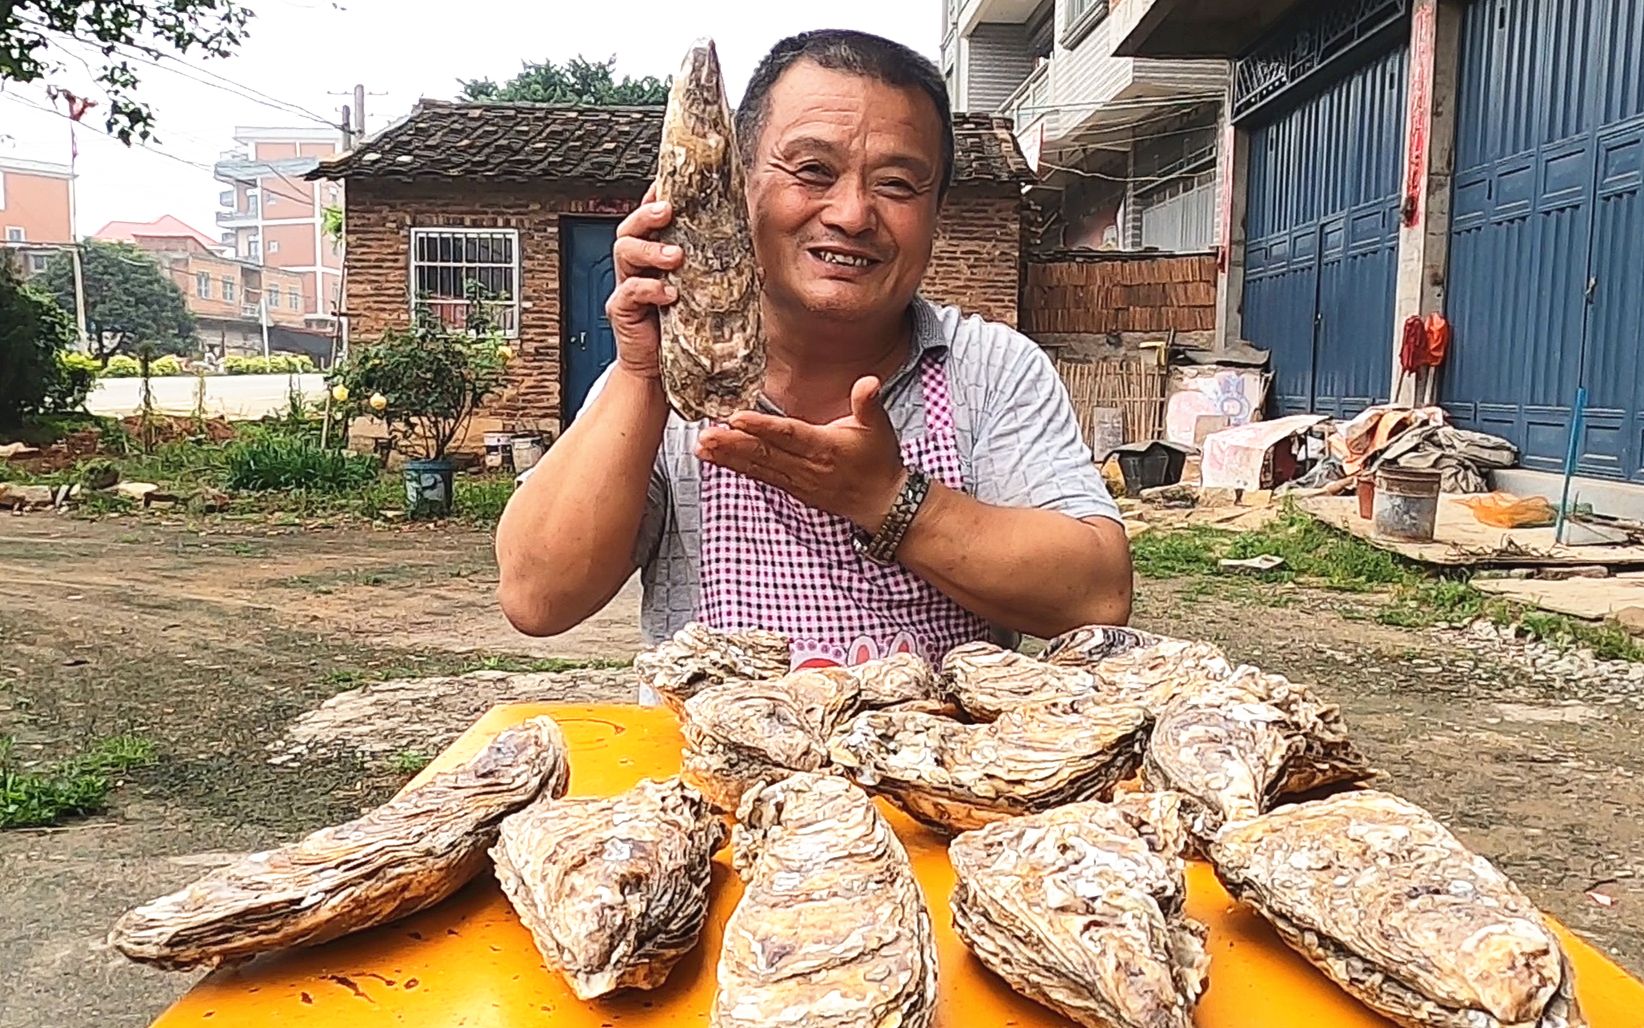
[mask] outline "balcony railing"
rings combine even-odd
[[[999,108],[1000,113],[1012,118],[1017,135],[1023,134],[1036,120],[1048,114],[1052,105],[1051,59],[1042,59],[1034,70]]]

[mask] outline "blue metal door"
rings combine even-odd
[[[617,222],[609,220],[568,219],[564,222],[563,237],[565,332],[562,367],[562,426],[568,426],[577,414],[594,382],[615,357],[614,335],[605,313],[605,305],[615,286],[612,252]]]
[[[1575,390],[1585,384],[1590,392],[1577,470],[1588,475],[1644,481],[1639,350],[1644,344],[1644,41],[1644,0],[1477,0],[1464,12],[1455,178],[1446,305],[1455,338],[1441,385],[1441,401],[1459,423],[1506,436],[1522,449],[1524,465],[1553,471],[1562,468]]]
[[[1273,354],[1272,403],[1279,415],[1312,411],[1346,418],[1387,397],[1390,384],[1402,134],[1406,89],[1407,46],[1401,45],[1361,65],[1278,117],[1251,130],[1243,311],[1243,337]]]

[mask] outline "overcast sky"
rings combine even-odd
[[[735,104],[755,63],[774,42],[790,33],[820,27],[860,28],[896,39],[934,58],[939,51],[940,0],[834,0],[824,5],[688,0],[471,0],[456,4],[424,0],[247,0],[256,14],[247,44],[228,59],[193,62],[181,73],[141,66],[141,95],[155,110],[159,153],[124,147],[101,132],[101,111],[92,111],[80,133],[78,228],[88,235],[110,220],[147,220],[172,213],[214,237],[219,186],[207,169],[232,142],[235,125],[316,125],[316,121],[236,95],[231,85],[213,80],[206,71],[333,122],[345,97],[328,95],[366,85],[368,130],[375,131],[404,115],[419,97],[454,99],[462,79],[488,77],[504,82],[526,60],[565,60],[579,53],[593,60],[615,55],[619,74],[664,76],[676,70],[692,39],[705,35],[715,38]],[[0,155],[68,162],[68,122],[19,102],[47,103],[44,90],[12,87],[0,97]],[[82,90],[90,83],[84,68],[71,56],[54,82]]]

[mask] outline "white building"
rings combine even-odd
[[[1002,113],[1013,118],[1022,149],[1043,180],[1033,197],[1047,214],[1036,243],[1039,248],[1203,250],[1213,247],[1217,127],[1227,87],[1228,65],[1223,61],[1156,60],[1119,56],[1114,51],[1155,0],[941,0],[943,21],[942,66],[955,110]]]

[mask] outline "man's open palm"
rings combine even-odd
[[[746,411],[732,415],[728,425],[705,428],[698,441],[697,454],[702,459],[783,490],[807,505],[845,517],[870,533],[877,531],[902,485],[904,471],[898,439],[880,398],[880,381],[872,376],[857,380],[851,392],[851,414],[818,426],[800,420]]]

